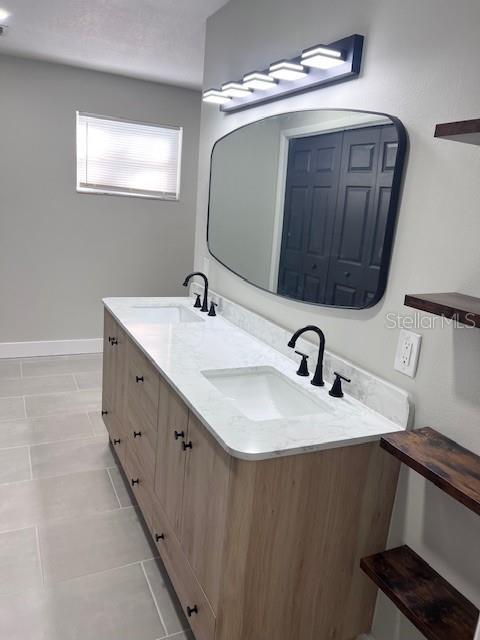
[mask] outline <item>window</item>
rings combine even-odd
[[[182,128],[150,124],[146,124],[77,112],[77,191],[88,193],[113,194],[174,200],[178,200],[179,195],[182,135]]]

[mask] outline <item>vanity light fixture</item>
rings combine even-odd
[[[294,57],[273,62],[265,69],[261,69],[247,73],[242,80],[229,81],[222,84],[220,89],[211,89],[203,93],[203,101],[218,105],[221,111],[227,113],[245,109],[260,104],[280,99],[286,96],[319,88],[355,78],[360,74],[362,60],[364,37],[358,33],[325,45],[316,45],[305,50]]]
[[[6,21],[10,17],[10,13],[6,10],[2,8],[0,8],[0,23],[2,23]]]
[[[219,105],[223,105],[229,102],[232,99],[226,95],[221,91],[213,89],[209,89],[203,93],[203,101],[205,102]]]
[[[284,60],[271,65],[269,69],[269,75],[277,80],[292,81],[300,79],[307,75],[308,71],[302,64],[294,63]]]
[[[222,94],[230,98],[243,98],[249,96],[252,90],[239,83],[233,82],[229,82],[222,85]]]
[[[249,89],[263,91],[272,89],[276,84],[276,80],[268,75],[264,73],[256,72],[252,72],[244,76],[243,81],[243,86]]]
[[[320,45],[304,50],[301,57],[302,64],[319,69],[327,70],[342,65],[345,61],[345,54],[341,51]]]

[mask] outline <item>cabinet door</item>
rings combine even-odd
[[[110,313],[105,309],[104,320],[103,371],[102,415],[112,443],[115,447],[121,461],[124,462],[125,454],[124,402],[125,365],[126,343],[126,336]]]
[[[185,466],[185,453],[183,449],[183,444],[186,440],[188,427],[188,410],[186,406],[178,396],[165,381],[161,380],[160,389],[159,414],[156,459],[155,482],[155,494],[160,502],[169,521],[177,536],[179,536],[182,504]]]
[[[214,611],[218,604],[222,555],[226,516],[228,486],[230,471],[230,456],[219,446],[201,423],[190,413],[187,439],[185,452],[186,462],[180,540],[184,551]]]

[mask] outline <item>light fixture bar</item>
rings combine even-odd
[[[202,98],[204,102],[220,105],[223,105],[229,102],[231,98],[225,95],[220,91],[215,89],[211,89],[204,92]]]
[[[343,81],[353,79],[359,75],[361,68],[364,39],[362,35],[356,34],[326,45],[316,45],[306,49],[296,57],[291,59],[283,59],[270,64],[268,68],[247,73],[241,81],[231,81],[223,83],[221,89],[210,89],[203,94],[203,101],[219,105],[221,111],[229,113],[298,93]]]

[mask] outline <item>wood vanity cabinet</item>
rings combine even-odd
[[[125,454],[120,461],[132,487],[170,577],[197,640],[352,640],[370,629],[377,589],[359,569],[360,558],[384,550],[400,463],[379,448],[378,442],[257,461],[240,460],[227,454],[133,342],[123,334],[126,345],[124,360],[105,342],[104,371],[104,406],[115,406],[115,398],[120,402],[119,391],[123,390],[123,408],[103,416],[111,435],[118,429],[126,436]],[[105,319],[106,338],[122,330],[106,310]]]

